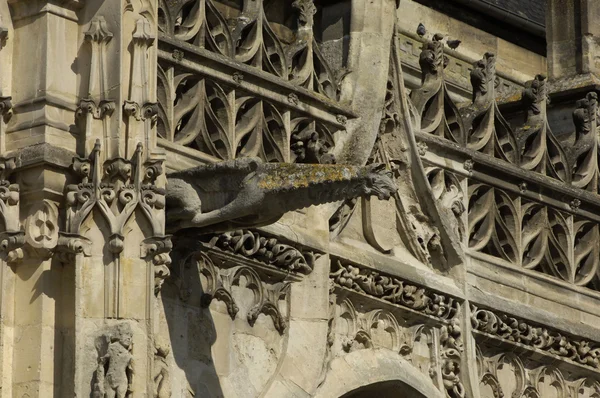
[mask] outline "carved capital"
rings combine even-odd
[[[146,18],[141,18],[136,21],[136,25],[135,29],[133,33],[133,43],[137,45],[142,46],[148,47],[152,46],[156,38],[156,37],[149,22]]]
[[[107,43],[113,38],[113,34],[108,30],[106,20],[102,15],[97,17],[93,18],[88,29],[84,34],[84,36],[87,41],[99,43]]]

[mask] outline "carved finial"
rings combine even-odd
[[[591,92],[587,94],[586,98],[576,101],[576,108],[573,114],[573,120],[576,130],[577,138],[584,134],[586,134],[590,132],[592,128],[592,118],[596,117],[598,97],[596,92]]]
[[[422,82],[424,82],[428,76],[433,76],[441,78],[441,73],[445,65],[443,51],[444,44],[440,41],[427,41],[424,45],[419,58],[419,64],[421,68],[422,76]]]
[[[494,86],[493,85],[495,81],[495,65],[496,59],[494,54],[489,52],[485,54],[483,59],[476,61],[473,65],[473,69],[470,75],[473,88],[473,102],[481,98],[488,98],[488,93],[492,94]]]
[[[113,35],[108,29],[106,21],[103,16],[99,16],[91,20],[88,31],[85,32],[85,39],[88,41],[93,41],[99,43],[104,42],[108,42],[112,39]]]
[[[546,77],[542,75],[537,75],[534,80],[526,82],[522,96],[522,100],[528,111],[528,117],[540,114],[547,98],[546,81]]]

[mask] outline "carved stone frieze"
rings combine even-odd
[[[236,254],[248,258],[271,265],[284,270],[307,274],[313,271],[316,259],[320,258],[320,254],[313,251],[298,249],[288,244],[281,242],[276,238],[270,237],[256,231],[244,230],[238,230],[213,236],[207,244],[208,248],[215,248]]]
[[[541,326],[529,321],[496,311],[480,308],[471,304],[471,323],[474,330],[511,343],[517,343],[518,345],[534,352],[539,351],[594,369],[600,369],[600,343],[579,338],[572,337],[567,334],[549,327]]]
[[[430,322],[424,325],[420,320],[405,314],[401,315],[389,309],[379,308],[365,311],[365,301],[357,297],[350,298],[342,291],[334,290],[330,303],[332,310],[330,314],[328,344],[330,348],[329,361],[354,351],[369,349],[386,349],[394,352],[401,356],[417,369],[448,397],[465,397],[465,391],[460,377],[463,349],[462,332],[458,325],[461,319],[458,313],[456,317],[448,320],[442,320],[433,326]]]
[[[455,298],[411,283],[394,276],[383,273],[374,269],[364,268],[333,258],[330,278],[336,285],[356,292],[387,301],[393,304],[399,305],[432,317],[448,320],[454,318],[459,310],[460,304]]]
[[[461,304],[458,300],[452,297],[412,283],[374,269],[360,267],[333,257],[330,275],[330,280],[337,286],[371,297],[378,298],[425,315],[436,318],[442,322],[439,332],[439,342],[441,350],[439,376],[448,397],[457,398],[465,397],[465,389],[460,376],[464,350],[462,331],[460,325]],[[363,333],[349,343],[348,349],[359,343],[363,348],[371,348],[368,334]],[[412,349],[411,345],[403,346],[403,350],[409,353]]]

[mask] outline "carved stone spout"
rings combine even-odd
[[[383,165],[360,167],[356,166],[332,165],[267,163],[255,158],[242,158],[215,164],[202,166],[174,173],[168,175],[166,202],[167,206],[167,230],[171,233],[188,228],[198,228],[204,233],[218,233],[236,229],[262,226],[274,223],[287,212],[311,206],[363,196],[375,196],[386,201],[397,189],[391,177]]]

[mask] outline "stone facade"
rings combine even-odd
[[[598,78],[598,36],[593,20],[600,12],[595,0],[547,0],[548,62],[534,47],[482,28],[486,23],[504,29],[522,29],[485,11],[485,1],[473,9],[460,0],[438,9],[425,0],[263,1],[259,0],[0,0],[0,397],[179,398],[202,397],[337,397],[484,398],[600,398],[600,186]],[[527,0],[528,31],[539,34],[539,2]],[[449,11],[463,9],[480,18],[471,24]]]

